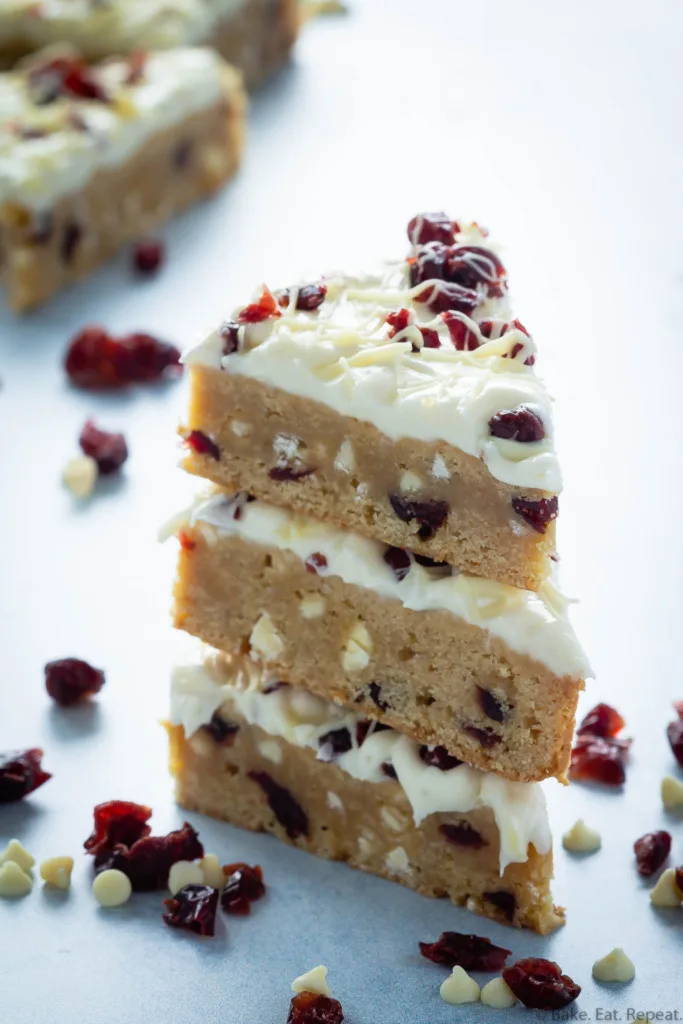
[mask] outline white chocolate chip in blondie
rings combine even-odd
[[[355,472],[356,468],[356,463],[354,451],[351,443],[347,438],[342,443],[334,461],[334,467],[337,471],[351,474]]]
[[[208,853],[199,861],[199,866],[203,874],[203,880],[204,884],[218,889],[222,888],[225,882],[225,875],[222,869],[219,859],[216,854]]]
[[[204,885],[204,874],[203,869],[199,863],[195,863],[191,861],[182,860],[174,863],[171,867],[168,879],[168,887],[172,895],[174,896],[187,885]]]
[[[333,994],[327,982],[328,968],[322,964],[297,977],[291,984],[291,988],[294,993],[311,992],[329,997]]]
[[[280,463],[289,463],[293,462],[298,458],[299,452],[302,442],[298,437],[281,433],[276,435],[273,441],[273,450]]]
[[[63,890],[68,890],[71,883],[71,876],[74,864],[73,858],[68,856],[56,856],[42,861],[40,865],[40,876],[47,886]]]
[[[92,891],[96,900],[102,907],[111,908],[120,906],[127,902],[132,894],[132,886],[129,878],[121,871],[117,869],[106,869],[95,877],[92,886]]]
[[[387,868],[394,873],[400,875],[408,875],[412,873],[412,869],[408,857],[404,848],[399,846],[389,852],[384,860]]]
[[[607,955],[601,959],[595,961],[592,968],[592,975],[598,981],[606,983],[621,983],[630,982],[635,976],[635,966],[621,948],[615,948]]]
[[[282,764],[283,756],[282,748],[277,740],[271,739],[262,740],[258,745],[258,751],[263,758],[277,764]]]
[[[25,872],[29,871],[36,863],[35,859],[22,845],[18,839],[11,839],[6,848],[0,852],[0,865],[10,862],[14,862]]]
[[[410,471],[404,471],[401,476],[399,484],[400,491],[405,494],[413,494],[419,492],[423,487],[423,480],[417,475]]]
[[[480,988],[477,982],[460,966],[456,966],[449,977],[442,983],[439,990],[442,999],[447,1003],[456,1005],[477,1002],[480,998]]]
[[[664,871],[658,880],[656,884],[650,891],[650,900],[653,905],[659,907],[680,907],[683,902],[683,894],[678,888],[675,882],[675,871],[672,867]]]
[[[250,641],[252,656],[262,657],[266,661],[275,659],[284,649],[284,644],[282,638],[276,629],[268,613],[262,613],[252,630],[250,637]]]
[[[326,607],[326,602],[320,594],[314,593],[304,595],[299,604],[299,611],[302,617],[308,620],[320,617],[324,614]]]
[[[230,426],[232,432],[239,437],[245,437],[252,433],[253,429],[252,425],[243,421],[237,420],[232,420]]]
[[[661,788],[661,797],[663,805],[667,809],[674,809],[683,807],[683,783],[674,777],[670,776],[666,776],[662,779]]]
[[[445,460],[441,454],[437,453],[434,458],[431,471],[433,476],[437,479],[442,480],[446,480],[450,479],[451,475]]]
[[[8,861],[0,867],[0,897],[11,898],[27,895],[31,891],[33,883],[30,875],[23,871],[19,865],[13,861]]]
[[[344,808],[343,803],[341,799],[338,794],[332,791],[328,791],[326,799],[329,808],[333,810],[342,811]]]
[[[597,831],[586,825],[583,819],[578,819],[574,825],[562,837],[562,843],[564,848],[572,852],[587,853],[591,853],[597,851],[601,846],[601,836]]]
[[[62,481],[65,487],[77,498],[84,499],[92,495],[98,476],[98,464],[92,457],[84,455],[73,458],[67,463],[62,472]]]
[[[393,831],[400,831],[404,824],[398,815],[391,809],[385,806],[381,807],[381,817],[386,826]]]
[[[517,1000],[514,994],[501,976],[492,979],[481,988],[481,1002],[485,1005],[495,1008],[509,1008],[516,1004]]]
[[[364,622],[359,619],[354,625],[350,633],[342,654],[342,667],[345,672],[359,671],[367,666],[374,646],[370,634]]]

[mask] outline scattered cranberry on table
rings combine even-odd
[[[83,453],[96,461],[100,475],[109,475],[118,471],[128,458],[128,450],[125,438],[122,433],[104,431],[98,428],[92,420],[88,420],[83,427],[78,440]]]
[[[446,931],[434,943],[418,942],[422,956],[434,962],[451,968],[459,966],[468,971],[500,972],[512,951],[495,945],[487,938],[471,934]]]
[[[671,834],[663,830],[645,834],[634,843],[634,849],[636,856],[637,871],[643,876],[649,876],[655,873],[664,863],[670,852],[672,840]]]
[[[145,277],[150,277],[156,274],[161,268],[165,260],[165,248],[164,243],[158,240],[151,239],[138,242],[133,251],[133,266],[138,275]]]
[[[287,1020],[287,1024],[340,1024],[344,1020],[341,1004],[333,998],[317,993],[306,991],[294,996],[291,1001]]]
[[[56,703],[62,706],[70,706],[99,692],[106,681],[104,671],[95,668],[85,661],[75,658],[66,658],[53,661],[45,665],[45,683],[48,694]]]
[[[24,751],[16,751],[0,752],[0,803],[6,803],[19,801],[40,787],[52,777],[51,773],[45,772],[42,767],[43,751],[37,747]]]
[[[169,375],[179,375],[181,371],[179,349],[144,332],[135,332],[116,338],[100,325],[91,325],[82,329],[70,342],[65,359],[65,370],[72,384],[79,388],[96,390],[119,389],[135,383],[148,383],[157,381]]]
[[[215,923],[218,904],[218,890],[206,885],[196,884],[188,884],[178,892],[175,896],[165,900],[164,904],[168,909],[163,915],[163,921],[171,927],[188,930],[198,935],[212,937],[215,933]]]
[[[221,907],[227,913],[237,915],[248,915],[251,911],[251,903],[263,897],[266,888],[263,879],[263,872],[259,865],[251,866],[245,863],[235,863],[223,867],[226,878],[226,883],[220,894]]]
[[[582,989],[567,975],[562,974],[561,969],[557,963],[541,958],[525,958],[502,970],[502,977],[513,993],[525,1007],[549,1011],[561,1009],[575,1001]]]
[[[606,704],[599,704],[587,714],[579,726],[575,743],[572,750],[569,777],[574,781],[583,781],[596,782],[612,786],[623,785],[626,776],[625,767],[632,740],[620,738],[618,734],[624,726],[624,719],[614,708]]]

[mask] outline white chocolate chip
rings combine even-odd
[[[121,871],[117,869],[106,869],[95,877],[92,887],[93,895],[100,906],[110,908],[117,907],[127,902],[132,894],[132,886],[129,878]]]
[[[679,907],[683,902],[683,895],[676,885],[675,880],[675,871],[672,867],[664,871],[658,880],[656,884],[650,891],[650,899],[653,905],[659,907]]]
[[[267,661],[275,659],[284,650],[284,644],[282,638],[275,628],[271,619],[267,613],[262,613],[252,630],[250,637],[251,652],[254,659],[254,653]]]
[[[451,474],[445,461],[441,454],[437,453],[434,458],[432,468],[432,474],[436,479],[445,480],[450,479]]]
[[[381,809],[380,815],[383,821],[387,826],[387,827],[393,831],[400,831],[403,826],[403,823],[396,813],[388,807],[384,806]]]
[[[598,981],[608,983],[618,982],[622,983],[629,982],[635,977],[635,966],[621,948],[616,948],[603,958],[595,961],[592,968],[592,975]]]
[[[283,434],[277,434],[273,441],[273,450],[277,457],[279,463],[289,463],[293,462],[297,459],[300,447],[302,443],[301,439],[294,436]]]
[[[231,431],[237,436],[242,437],[249,435],[253,429],[252,425],[238,420],[234,420],[230,423]]]
[[[683,807],[683,784],[677,779],[671,776],[665,776],[662,781],[661,786],[661,797],[663,805],[667,809],[673,809]]]
[[[283,759],[283,753],[280,745],[274,738],[261,741],[258,745],[258,750],[262,757],[276,764],[281,764]]]
[[[366,835],[361,835],[358,840],[357,844],[359,857],[364,860],[368,859],[373,854],[373,843],[371,838]]]
[[[181,860],[174,863],[171,867],[168,879],[168,887],[172,895],[175,895],[187,885],[193,884],[198,885],[204,884],[204,875],[203,870],[200,864],[185,860]]]
[[[412,869],[407,855],[403,847],[397,847],[388,853],[385,859],[386,867],[394,873],[402,875],[408,875],[412,873]]]
[[[326,799],[329,809],[341,811],[343,810],[343,803],[339,796],[334,792],[328,791]]]
[[[0,852],[0,865],[10,862],[14,862],[25,872],[30,870],[36,863],[35,859],[22,845],[17,839],[12,839],[4,850]]]
[[[71,876],[74,864],[73,858],[66,856],[57,856],[44,860],[40,865],[40,875],[43,880],[48,886],[62,890],[68,890],[71,882]]]
[[[501,976],[494,978],[483,986],[481,990],[481,1002],[485,1005],[495,1008],[509,1008],[516,1004],[517,1000],[515,996]]]
[[[402,493],[415,493],[420,491],[424,486],[421,478],[410,471],[406,471],[402,473],[399,484],[399,487]]]
[[[92,457],[84,455],[70,459],[62,471],[62,482],[75,497],[82,499],[89,497],[93,492],[98,476],[98,464]]]
[[[566,832],[562,837],[562,841],[564,848],[572,852],[589,853],[597,851],[601,846],[601,837],[599,833],[586,825],[583,819],[578,819],[571,829]]]
[[[477,1002],[480,998],[480,988],[477,982],[460,966],[456,966],[449,977],[440,985],[440,997],[447,1003],[456,1005]]]
[[[347,640],[342,656],[342,668],[347,672],[359,671],[368,665],[373,648],[373,643],[366,625],[362,620],[358,620],[354,625]]]
[[[222,888],[225,882],[225,875],[217,855],[208,852],[199,862],[199,866],[203,874],[203,880],[204,884],[218,889]]]
[[[349,474],[355,473],[356,467],[356,463],[354,451],[350,441],[346,438],[341,445],[338,453],[334,461],[334,468],[339,471]]]
[[[328,968],[322,964],[297,977],[291,984],[291,988],[294,993],[311,992],[327,996],[332,996],[332,992],[327,982],[327,978]]]
[[[26,895],[31,891],[33,883],[31,877],[27,874],[13,861],[8,861],[0,867],[0,897],[9,898],[18,897]]]
[[[302,617],[308,620],[322,616],[325,612],[326,604],[325,600],[320,594],[312,593],[304,596],[301,600],[299,606],[299,611]]]

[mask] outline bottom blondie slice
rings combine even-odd
[[[172,682],[170,739],[171,770],[176,780],[178,800],[183,806],[252,830],[266,831],[305,850],[399,882],[426,895],[444,897],[479,914],[546,934],[562,923],[563,913],[553,906],[549,885],[552,874],[551,842],[543,793],[537,784],[511,782],[466,766],[440,747],[428,747],[355,713],[273,679],[247,659],[232,661],[210,650],[200,663],[176,669]]]

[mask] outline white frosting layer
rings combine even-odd
[[[185,363],[222,368],[225,372],[244,375],[303,398],[319,401],[341,414],[371,423],[390,438],[412,437],[425,442],[444,441],[473,456],[482,458],[495,478],[512,485],[558,492],[561,488],[561,475],[553,444],[551,400],[542,382],[524,362],[536,349],[530,337],[514,328],[498,339],[485,340],[475,322],[487,317],[509,319],[507,299],[488,299],[474,311],[474,320],[457,314],[483,343],[473,351],[456,351],[444,321],[414,298],[440,282],[423,283],[410,288],[406,261],[396,261],[366,275],[333,275],[325,279],[328,294],[316,312],[296,311],[296,288],[291,290],[289,306],[277,318],[240,328],[240,350],[225,356],[219,329],[185,355]],[[530,443],[502,440],[490,435],[489,421],[495,413],[526,404],[543,420],[545,439]],[[386,316],[403,308],[411,312],[413,323],[390,339]],[[457,236],[457,243],[491,246],[472,224]],[[423,344],[418,325],[438,331],[442,347],[411,350]],[[514,358],[509,357],[515,345],[520,347]]]
[[[129,66],[125,61],[111,61],[97,70],[97,76],[114,102],[62,99],[40,106],[33,104],[27,85],[27,73],[18,71],[0,75],[0,205],[7,201],[17,201],[33,209],[48,209],[59,196],[78,191],[96,171],[125,162],[154,134],[179,123],[218,100],[223,90],[222,63],[218,55],[208,49],[197,48],[150,54],[138,84],[123,85]],[[17,132],[16,125],[42,129],[47,133],[37,138],[22,138]],[[87,126],[87,131],[73,124],[71,115],[74,110]]]
[[[567,602],[550,582],[538,593],[522,590],[497,582],[456,572],[446,575],[442,571],[423,567],[414,561],[407,575],[400,582],[383,557],[387,545],[259,501],[244,502],[243,497],[229,499],[222,495],[215,495],[196,504],[189,514],[192,525],[208,526],[225,535],[237,535],[251,542],[291,551],[304,561],[317,551],[327,559],[327,568],[320,574],[338,576],[347,583],[375,591],[381,597],[398,599],[407,608],[417,611],[444,610],[502,639],[512,650],[528,655],[557,674],[584,677],[591,674],[590,666],[567,617]]]
[[[544,794],[539,784],[513,782],[463,765],[444,771],[424,763],[418,755],[419,745],[408,737],[391,730],[370,732],[360,747],[356,743],[356,726],[362,716],[320,699],[299,688],[285,686],[268,693],[262,692],[269,682],[248,660],[231,667],[223,657],[215,652],[206,656],[203,663],[179,667],[173,673],[171,691],[171,723],[183,727],[188,738],[221,707],[228,718],[232,707],[249,723],[294,745],[319,749],[319,739],[332,730],[348,727],[353,741],[352,749],[335,759],[335,763],[354,778],[373,783],[388,781],[381,765],[391,764],[412,808],[416,825],[433,813],[467,813],[483,807],[492,809],[500,835],[500,867],[501,875],[509,863],[526,861],[530,842],[541,854],[550,851],[551,842]]]

